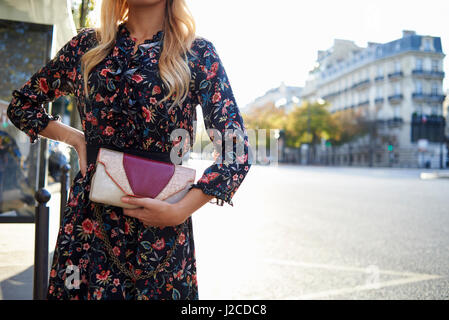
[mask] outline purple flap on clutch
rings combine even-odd
[[[130,185],[135,195],[152,198],[155,198],[165,187],[173,176],[175,169],[175,165],[172,163],[168,163],[144,158],[128,154],[124,154],[123,161],[123,165]]]

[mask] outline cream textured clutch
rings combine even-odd
[[[89,199],[94,202],[126,208],[137,208],[138,206],[127,204],[121,201],[121,197],[125,195],[139,197],[146,197],[174,203],[179,201],[188,193],[190,186],[195,182],[196,170],[181,165],[177,165],[170,162],[164,162],[151,159],[101,147],[97,155],[95,172],[92,178],[89,195]]]

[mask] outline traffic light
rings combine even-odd
[[[388,144],[388,151],[391,152],[394,150],[394,146],[390,144],[389,146]]]

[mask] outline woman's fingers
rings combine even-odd
[[[123,213],[128,216],[135,217],[133,218],[138,218],[138,219],[143,217],[142,209],[138,208],[137,209],[123,208]]]
[[[145,209],[141,208],[131,209],[127,208],[123,208],[123,213],[128,216],[135,218],[141,221],[147,229],[150,225],[153,226],[159,226],[154,222],[152,218],[151,212],[145,212]]]
[[[140,207],[144,207],[148,209],[159,208],[160,208],[161,204],[160,203],[164,204],[162,201],[150,198],[143,198],[128,196],[123,196],[120,200],[124,202],[132,205],[136,205]]]
[[[129,209],[131,208],[123,208],[123,213],[128,216],[136,218],[142,222],[145,226],[162,227],[170,226],[179,224],[175,216],[171,213],[170,208],[170,204],[166,203],[162,201],[150,198],[145,198],[129,197],[125,196],[121,198],[123,202],[139,206],[139,208]],[[125,200],[128,198],[128,201]]]

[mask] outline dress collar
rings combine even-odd
[[[126,22],[121,22],[118,27],[118,35],[128,42],[134,47],[136,39],[131,37],[130,32],[126,26]],[[158,32],[154,34],[151,38],[145,39],[143,43],[147,44],[156,42],[160,42],[163,38],[164,32],[163,30],[159,30]]]

